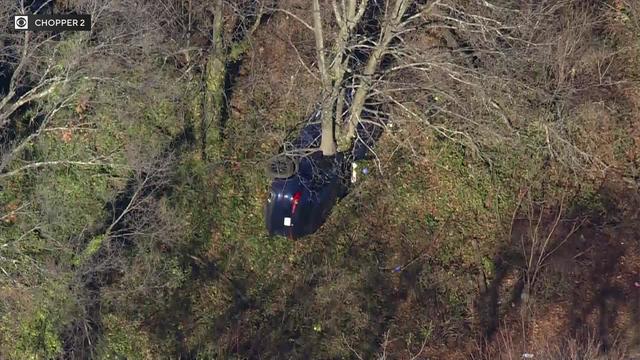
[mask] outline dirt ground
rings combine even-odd
[[[506,251],[507,255],[495,261],[504,265],[489,286],[486,293],[490,299],[483,309],[493,316],[483,326],[489,339],[488,352],[505,357],[506,352],[535,354],[554,346],[563,346],[562,340],[568,337],[587,339],[600,343],[603,351],[614,347],[625,349],[628,356],[636,355],[640,341],[640,240],[639,195],[619,182],[610,181],[604,184],[598,194],[607,208],[600,213],[578,208],[572,209],[566,219],[560,220],[554,228],[555,217],[550,214],[543,215],[538,231],[546,238],[549,234],[549,255],[541,269],[531,296],[524,294],[524,271],[527,260],[515,255],[519,246],[530,246],[529,238],[537,223],[522,219],[514,222],[512,236],[512,252]]]

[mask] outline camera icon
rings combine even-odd
[[[19,14],[18,16],[14,16],[14,29],[17,30],[27,30],[28,28],[28,16],[24,15],[20,16]]]

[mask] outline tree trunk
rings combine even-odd
[[[400,29],[403,16],[405,15],[410,6],[411,2],[407,0],[396,0],[390,8],[386,12],[379,39],[376,45],[370,54],[362,73],[359,86],[356,91],[351,106],[350,117],[345,125],[345,129],[338,129],[338,150],[344,151],[349,149],[357,135],[357,126],[360,121],[360,117],[364,108],[367,97],[372,87],[375,72],[378,70],[383,58],[389,50],[390,43]]]
[[[200,138],[201,154],[204,159],[214,159],[219,156],[220,134],[219,129],[220,119],[224,98],[224,83],[226,68],[226,50],[223,44],[223,29],[222,25],[223,11],[223,0],[216,0],[213,6],[213,45],[211,49],[205,65],[204,78],[204,92],[202,101],[202,114],[200,128]]]
[[[325,59],[325,53],[320,8],[318,0],[312,0],[313,11],[314,33],[316,45],[316,51],[323,90],[324,95],[331,94],[331,84]],[[330,98],[323,102],[321,116],[322,125],[321,136],[321,143],[320,148],[324,156],[332,156],[336,154],[336,146],[334,134],[334,122],[333,105],[335,100],[331,95]]]

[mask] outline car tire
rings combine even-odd
[[[268,177],[275,179],[282,179],[290,177],[297,173],[298,169],[298,161],[294,158],[290,156],[282,154],[280,154],[273,157],[268,160],[266,169]]]

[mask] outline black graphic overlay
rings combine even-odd
[[[18,15],[14,16],[14,29],[20,31],[91,31],[91,15],[79,15],[75,14],[73,15]]]

